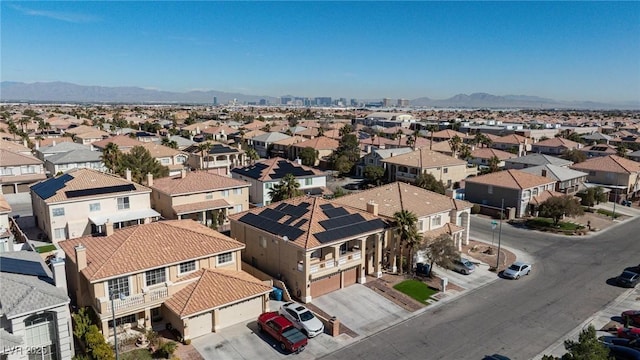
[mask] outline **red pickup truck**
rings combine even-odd
[[[280,348],[284,351],[299,353],[306,347],[308,340],[306,336],[292,324],[289,320],[275,312],[268,312],[260,315],[257,322],[259,330],[267,333],[275,339],[279,344]]]

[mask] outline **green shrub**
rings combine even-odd
[[[479,204],[474,204],[471,209],[471,214],[476,214],[480,213],[481,208]]]
[[[159,357],[168,359],[171,358],[177,347],[176,343],[172,341],[165,342],[161,341],[158,347],[158,348],[154,353],[154,357]]]

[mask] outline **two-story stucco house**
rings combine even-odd
[[[29,186],[37,182],[46,178],[43,162],[31,155],[26,155],[22,153],[13,152],[9,150],[0,149],[0,183],[3,194],[25,193],[29,191]]]
[[[446,187],[450,187],[464,179],[468,176],[477,174],[477,168],[469,168],[466,161],[445,155],[441,153],[424,148],[421,148],[409,153],[395,156],[380,161],[387,164],[388,181],[400,181],[415,182],[418,175],[422,173],[427,173],[433,175],[436,180],[441,181]]]
[[[465,181],[465,199],[471,202],[500,209],[504,200],[505,215],[507,208],[515,208],[514,216],[519,217],[524,216],[528,212],[531,201],[546,191],[554,191],[556,180],[547,177],[530,174],[519,170],[506,170],[470,178]]]
[[[65,272],[65,261],[58,258],[51,260],[51,270],[38,253],[29,251],[0,252],[0,358],[8,360],[52,359],[61,360],[71,360],[74,355],[74,347],[71,317],[69,307],[70,300],[67,294],[67,286]]]
[[[179,331],[185,339],[195,338],[237,323],[254,319],[268,308],[268,295],[273,288],[241,270],[241,251],[244,245],[214,230],[190,220],[168,220],[116,230],[106,225],[104,235],[88,236],[64,241],[59,244],[67,256],[66,273],[70,292],[79,306],[92,307],[98,317],[103,334],[108,338],[113,333],[112,305],[115,311],[115,325],[125,327],[136,326],[149,329],[164,329],[168,323]]]
[[[527,152],[531,151],[532,147],[530,139],[516,134],[510,134],[495,139],[493,142],[492,147],[498,149],[506,151],[511,152],[519,156],[523,156],[527,154]]]
[[[620,157],[616,155],[605,156],[590,158],[583,162],[571,165],[572,169],[588,173],[587,177],[587,181],[595,185],[599,185],[606,188],[612,189],[610,201],[616,201],[624,199],[632,198],[640,194],[640,163],[632,160]]]
[[[254,148],[260,157],[265,158],[269,156],[269,149],[272,144],[278,141],[289,138],[290,136],[282,133],[276,132],[270,132],[259,135],[253,137],[248,140],[248,144]]]
[[[567,151],[576,149],[580,149],[584,146],[582,144],[560,137],[552,138],[540,141],[531,145],[532,151],[536,153],[548,154],[553,155],[561,155]]]
[[[181,170],[185,168],[189,155],[185,152],[162,145],[151,142],[143,142],[140,146],[148,150],[152,157],[156,159],[160,164],[167,167],[171,176],[179,174]],[[126,153],[132,150],[130,149],[122,151]]]
[[[254,163],[255,164],[233,169],[231,173],[232,178],[242,180],[251,184],[249,196],[250,203],[260,206],[271,204],[270,190],[284,178],[288,174],[293,174],[300,185],[299,189],[306,194],[315,195],[322,194],[326,188],[326,174],[296,162],[281,158],[273,158]]]
[[[409,147],[404,148],[379,149],[377,148],[369,148],[371,151],[363,156],[360,160],[356,165],[356,176],[364,177],[364,169],[368,166],[372,166],[381,167],[385,169],[387,168],[387,164],[381,161],[395,156],[397,156],[415,151]]]
[[[240,147],[231,146],[224,144],[211,141],[206,142],[197,143],[187,147],[183,151],[188,154],[187,165],[193,169],[205,170],[205,171],[222,175],[229,175],[232,168],[240,166],[244,166],[248,163],[248,158]],[[209,144],[206,149],[202,145]]]
[[[200,171],[187,172],[183,170],[179,176],[154,179],[148,173],[147,184],[152,190],[151,197],[152,208],[160,212],[164,219],[192,219],[208,226],[214,224],[218,226],[226,224],[228,215],[244,211],[249,209],[249,190],[250,184],[244,181],[221,175]]]
[[[283,281],[292,295],[304,302],[310,302],[314,298],[356,283],[365,283],[367,274],[374,274],[380,271],[379,265],[371,264],[364,256],[363,249],[382,246],[388,224],[377,215],[373,205],[369,212],[332,203],[320,197],[302,196],[230,216],[231,224],[231,236],[247,246],[242,253],[244,261],[264,272]]]
[[[37,226],[46,234],[51,242],[56,243],[62,240],[80,237],[85,235],[102,232],[101,227],[108,222],[115,224],[118,228],[137,224],[150,222],[158,218],[160,214],[150,207],[150,189],[123,178],[94,170],[86,169],[75,169],[61,175],[43,181],[31,187],[31,196],[33,212]]]

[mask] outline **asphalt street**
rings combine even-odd
[[[504,222],[501,239],[502,244],[528,253],[534,259],[532,274],[517,281],[501,279],[450,302],[444,304],[329,355],[324,359],[483,359],[486,355],[501,354],[513,359],[531,359],[622,294],[625,289],[611,285],[611,279],[618,275],[623,268],[640,264],[640,219],[636,219],[616,226],[601,234],[589,237],[563,237],[515,228]],[[489,219],[473,217],[471,225],[472,238],[491,241],[492,232]],[[496,243],[499,237],[496,229]]]

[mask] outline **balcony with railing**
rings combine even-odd
[[[169,297],[168,287],[164,286],[162,287],[148,290],[142,293],[130,295],[122,298],[117,298],[113,300],[113,308],[117,314],[118,313],[155,305],[164,301]],[[112,308],[111,300],[107,297],[97,298],[96,301],[97,308],[101,314],[111,314]]]
[[[319,276],[338,271],[338,267],[347,267],[353,264],[360,262],[362,257],[362,250],[355,248],[350,251],[343,253],[336,259],[332,258],[326,259],[312,258],[310,262],[309,272],[314,278]]]

